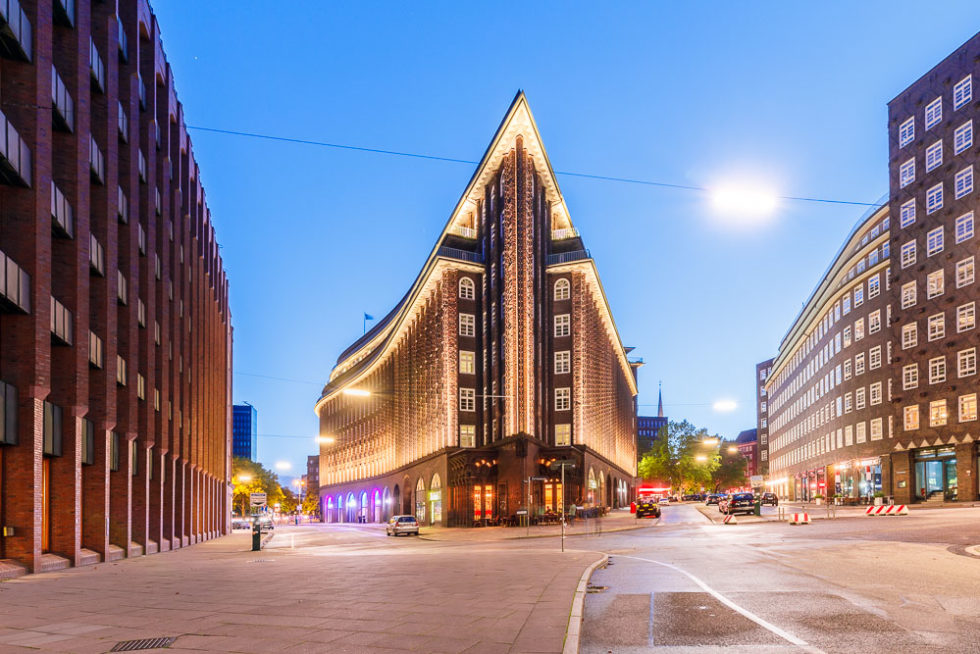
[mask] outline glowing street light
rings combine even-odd
[[[735,446],[730,446],[726,449],[730,454],[734,454],[738,452],[738,448]]]
[[[707,446],[712,446],[716,445],[720,442],[718,438],[716,437],[710,437],[702,441],[703,444]]]
[[[349,396],[364,397],[368,397],[371,395],[371,391],[365,389],[347,388],[342,391],[342,394]]]
[[[279,461],[275,463],[276,469],[284,471],[291,469],[291,463],[287,461]]]
[[[727,412],[734,411],[737,407],[737,403],[733,400],[729,400],[726,399],[717,401],[713,405],[713,410],[721,412]]]
[[[697,455],[694,459],[698,462],[706,462],[707,460],[707,456],[705,455]]]
[[[777,197],[769,191],[757,187],[745,186],[726,185],[712,189],[710,193],[713,205],[717,209],[726,213],[758,217],[768,215],[777,207]]]
[[[243,474],[238,476],[238,481],[241,483],[250,483],[253,479],[251,475],[249,474]]]

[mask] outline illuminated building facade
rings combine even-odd
[[[231,338],[228,286],[172,74],[163,52],[158,23],[146,0],[95,2],[88,0],[2,0],[0,14],[0,318],[0,558],[35,572],[136,556],[190,545],[227,532],[229,525]]]
[[[423,524],[466,526],[504,521],[530,506],[531,512],[563,509],[562,498],[582,504],[617,506],[628,504],[636,471],[635,371],[620,340],[593,261],[572,223],[525,97],[521,92],[515,99],[419,276],[396,307],[341,355],[315,408],[320,424],[320,497],[323,520],[379,522],[394,514],[415,514]],[[574,461],[562,490],[552,460]]]
[[[899,502],[973,502],[978,498],[977,363],[976,305],[978,294],[975,273],[978,240],[973,223],[979,203],[973,177],[978,155],[973,131],[980,105],[972,93],[973,78],[980,72],[980,37],[979,33],[889,103],[889,201],[862,219],[782,343],[765,386],[768,397],[770,484],[786,496],[807,498],[817,493],[867,499],[878,492]]]

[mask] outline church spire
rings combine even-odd
[[[658,417],[663,418],[664,416],[662,398],[662,380],[658,384]]]

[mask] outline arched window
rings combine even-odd
[[[428,498],[430,506],[430,518],[433,524],[441,523],[442,519],[441,482],[440,476],[437,472],[432,478],[429,491]]]
[[[564,278],[557,280],[554,287],[554,300],[566,300],[570,299],[570,284],[568,280]]]
[[[475,298],[475,285],[471,278],[467,277],[462,277],[459,282],[459,295],[460,299],[464,299],[471,300]]]
[[[425,488],[423,479],[420,477],[417,482],[415,494],[416,510],[416,519],[421,524],[425,522],[426,508]]]

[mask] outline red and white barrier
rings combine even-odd
[[[866,510],[865,515],[869,516],[892,515],[896,516],[909,514],[907,505],[882,505],[880,506],[869,506]]]
[[[723,519],[723,523],[726,524],[730,524],[737,525],[737,520],[734,514],[729,514],[731,515],[725,515]]]
[[[790,519],[789,524],[793,525],[802,524],[810,524],[811,520],[808,513],[804,512],[805,513],[790,513]]]

